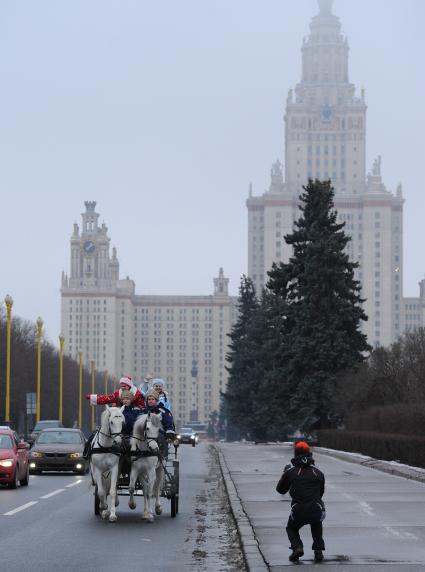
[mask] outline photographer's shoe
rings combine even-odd
[[[289,560],[292,562],[297,562],[301,556],[302,557],[304,554],[304,552],[302,547],[300,547],[293,549],[293,550],[290,556],[289,555]]]
[[[322,562],[324,558],[322,550],[315,550],[314,553],[314,560],[317,562]]]

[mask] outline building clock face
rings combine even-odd
[[[333,119],[334,115],[334,111],[332,107],[328,104],[324,104],[321,108],[320,114],[322,122],[329,122]]]
[[[93,241],[89,240],[88,240],[84,242],[83,246],[84,252],[88,254],[92,254],[95,250],[95,245]]]

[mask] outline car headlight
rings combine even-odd
[[[12,467],[14,463],[14,460],[12,459],[3,459],[5,460],[0,460],[0,466],[7,468]]]
[[[43,457],[43,453],[38,452],[34,451],[30,453],[30,456],[33,458],[41,458]]]
[[[181,440],[181,435],[179,434],[177,434],[176,438],[179,440]]]
[[[191,440],[194,440],[195,438],[194,434],[193,436],[192,434],[190,437]]]
[[[82,457],[82,453],[76,452],[75,453],[71,453],[69,454],[69,458],[73,459],[77,459]]]

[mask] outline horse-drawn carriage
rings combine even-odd
[[[135,497],[144,497],[144,511],[143,518],[149,522],[155,520],[151,508],[151,501],[155,498],[155,514],[159,516],[162,512],[160,497],[170,500],[171,517],[177,516],[179,505],[179,461],[177,457],[178,445],[171,444],[166,441],[160,444],[161,415],[150,414],[140,415],[135,423],[130,441],[131,449],[123,454],[122,413],[119,408],[107,407],[102,415],[101,426],[94,438],[90,464],[93,483],[95,487],[94,494],[94,513],[111,522],[117,521],[116,508],[119,503],[118,496],[129,496],[129,508],[136,509]],[[110,496],[110,510],[108,509],[107,500]]]
[[[179,502],[179,461],[177,457],[177,448],[173,445],[168,445],[168,456],[160,458],[163,468],[164,474],[162,486],[160,492],[160,496],[170,501],[170,511],[173,518],[177,515]],[[118,496],[130,496],[129,487],[130,475],[120,475],[117,486],[117,492]],[[143,496],[143,486],[139,479],[136,480],[134,496]]]

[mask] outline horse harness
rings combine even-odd
[[[158,438],[148,437],[147,433],[148,431],[148,422],[150,422],[150,413],[148,413],[148,419],[144,427],[143,438],[140,438],[133,435],[132,438],[138,441],[147,443],[148,449],[144,451],[139,449],[130,452],[130,456],[131,460],[136,460],[140,458],[150,457],[155,456],[159,458],[162,462],[162,456],[160,453],[158,448],[157,452],[150,449],[150,442],[153,441],[158,444]]]
[[[105,447],[101,445],[98,440],[96,447],[92,447],[89,454],[97,454],[110,453],[121,457],[124,451],[122,444],[118,445],[114,443],[109,447]],[[101,435],[108,437],[113,437],[121,435],[121,432],[114,433],[110,432],[109,434],[103,433],[99,428],[96,433],[93,439]]]

